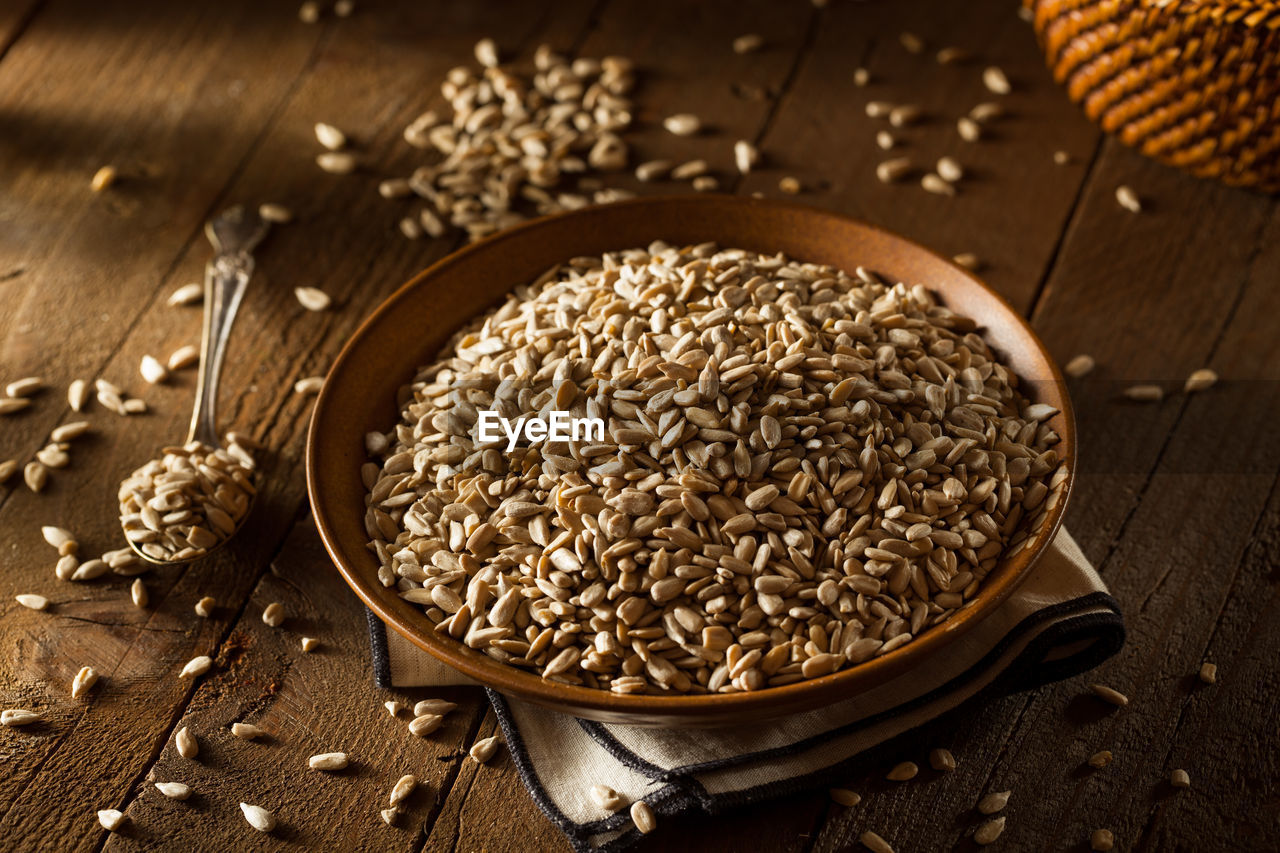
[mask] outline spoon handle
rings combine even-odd
[[[241,252],[234,254],[220,254],[206,265],[205,276],[203,324],[200,366],[193,413],[187,441],[199,441],[212,447],[220,446],[216,424],[217,389],[220,373],[230,332],[246,286],[253,272],[254,261],[248,253]]]

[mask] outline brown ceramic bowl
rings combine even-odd
[[[436,632],[419,607],[405,602],[376,580],[377,560],[366,547],[364,490],[359,469],[366,460],[363,437],[370,430],[386,431],[398,420],[397,389],[436,354],[454,331],[501,300],[513,287],[570,258],[647,245],[657,238],[678,245],[715,241],[723,246],[786,254],[797,259],[831,264],[849,271],[861,264],[896,280],[928,284],[950,308],[977,319],[987,340],[1026,383],[1023,392],[1062,411],[1050,422],[1062,437],[1061,449],[1070,475],[1074,475],[1075,435],[1072,412],[1060,372],[1028,325],[1004,300],[967,271],[905,239],[843,216],[791,203],[723,196],[683,196],[641,199],[549,217],[518,226],[448,256],[401,287],[364,322],[335,361],[314,407],[307,448],[308,486],[315,519],[329,554],[358,596],[391,627],[430,654],[477,681],[509,695],[583,718],[643,725],[702,727],[784,716],[849,698],[905,671],[944,647],[991,613],[1024,578],[1058,528],[1067,502],[1065,492],[1033,544],[1002,563],[988,576],[972,605],[898,650],[824,677],[750,693],[685,696],[620,695],[597,689],[559,684],[499,663]]]

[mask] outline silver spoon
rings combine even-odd
[[[230,332],[255,264],[251,253],[266,234],[270,226],[254,211],[235,205],[208,222],[205,231],[216,252],[205,269],[203,325],[199,372],[192,418],[184,446],[163,448],[161,457],[145,464],[120,484],[121,526],[131,549],[146,561],[162,565],[184,563],[202,557],[231,540],[247,517],[255,495],[252,456],[236,443],[222,449],[216,426],[217,386]]]

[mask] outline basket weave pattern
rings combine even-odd
[[[1201,176],[1272,192],[1280,191],[1280,0],[1023,0],[1032,11],[1035,29],[1054,77],[1097,125],[1147,156]]]

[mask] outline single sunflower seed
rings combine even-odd
[[[1053,162],[1057,165],[1061,166],[1069,164],[1071,161],[1071,156],[1066,150],[1058,150],[1053,153]]]
[[[78,582],[82,582],[95,580],[100,578],[110,571],[110,566],[104,561],[100,559],[91,559],[79,564],[72,574],[70,580]]]
[[[871,77],[869,72],[866,68],[860,67],[853,71],[853,81],[856,86],[860,87],[864,87],[869,84]]]
[[[46,610],[49,606],[49,599],[42,595],[29,593],[15,595],[15,600],[21,605],[26,608],[38,611]]]
[[[919,54],[923,52],[925,48],[925,44],[922,38],[911,32],[902,32],[899,36],[899,42],[904,49],[913,54]]]
[[[400,812],[398,808],[393,807],[380,810],[380,815],[385,824],[390,825],[394,825],[399,816]]]
[[[842,806],[849,807],[857,806],[861,801],[861,797],[857,792],[842,788],[833,788],[829,790],[829,796],[834,802]]]
[[[758,51],[764,44],[764,39],[761,35],[754,33],[750,33],[739,36],[733,40],[732,45],[734,53],[742,55]]]
[[[300,644],[303,652],[309,653],[316,649],[320,645],[320,641],[318,639],[310,637],[302,637],[300,640]]]
[[[309,24],[314,24],[319,21],[321,12],[319,4],[316,0],[306,0],[300,6],[298,10],[298,17],[301,22]]]
[[[500,736],[492,736],[476,742],[469,751],[470,758],[479,764],[483,764],[489,761],[495,753],[501,741]]]
[[[194,658],[185,664],[178,676],[181,679],[196,678],[205,674],[212,668],[212,658],[206,655],[202,655]]]
[[[159,360],[148,354],[142,357],[139,370],[142,377],[148,384],[156,384],[162,382],[168,378],[168,370]]]
[[[68,554],[59,558],[55,568],[55,575],[58,580],[67,581],[72,579],[79,566],[79,561],[73,554]]]
[[[1113,760],[1113,753],[1109,750],[1102,750],[1095,753],[1089,758],[1087,762],[1089,766],[1095,769],[1101,769],[1110,765]]]
[[[0,461],[0,484],[2,484],[10,479],[16,472],[18,468],[18,464],[16,460],[6,460]]]
[[[348,755],[342,751],[312,755],[308,760],[309,769],[324,771],[335,771],[344,769],[348,766],[349,760]]]
[[[656,817],[651,807],[642,800],[637,800],[630,806],[630,816],[636,828],[642,835],[650,833],[656,828]]]
[[[30,396],[44,387],[44,382],[42,378],[33,376],[9,382],[5,388],[5,395],[11,398],[24,398]]]
[[[739,140],[734,143],[734,152],[735,164],[740,174],[748,174],[759,163],[760,153],[756,146],[748,140]]]
[[[670,173],[674,165],[671,161],[658,159],[644,162],[636,166],[635,177],[642,182],[648,182],[661,179],[664,176]]]
[[[384,707],[390,716],[394,717],[398,716],[401,711],[405,710],[408,706],[404,703],[397,700],[390,700],[383,703]]]
[[[1123,396],[1130,400],[1138,402],[1158,402],[1163,400],[1164,394],[1163,390],[1160,386],[1152,384],[1139,384],[1128,387],[1123,390]]]
[[[1216,683],[1217,673],[1217,668],[1216,664],[1209,662],[1203,662],[1198,672],[1198,677],[1200,681],[1206,684],[1212,684]]]
[[[896,144],[896,139],[888,130],[882,130],[877,132],[875,139],[878,147],[883,150],[891,150]]]
[[[977,810],[984,815],[990,815],[998,812],[1004,809],[1011,795],[1011,791],[1004,791],[1002,792],[993,792],[986,795],[978,801]]]
[[[868,830],[863,832],[859,835],[859,843],[873,853],[895,853],[893,848],[883,837],[872,831]]]
[[[1190,787],[1191,782],[1188,772],[1182,769],[1176,769],[1171,772],[1170,779],[1170,785],[1176,788],[1183,789]]]
[[[316,163],[323,171],[333,174],[348,174],[354,171],[358,165],[356,157],[348,152],[326,151],[316,156]]]
[[[327,293],[315,287],[304,286],[294,288],[295,297],[300,304],[308,310],[317,312],[327,310],[331,304],[331,299]]]
[[[929,760],[932,768],[939,771],[948,772],[953,771],[956,766],[956,761],[953,754],[948,750],[944,748],[939,748],[931,751]]]
[[[894,104],[884,101],[874,100],[866,103],[864,107],[864,111],[867,116],[871,118],[885,118],[889,117],[895,108]]]
[[[938,51],[935,57],[938,64],[947,65],[960,64],[969,60],[972,56],[967,50],[958,47],[951,46],[942,48]]]
[[[683,113],[670,116],[663,120],[663,125],[668,132],[678,136],[689,136],[697,133],[701,128],[701,121],[695,114]]]
[[[237,722],[230,725],[230,730],[233,736],[246,740],[254,740],[265,736],[267,732],[255,725],[241,722]]]
[[[173,351],[166,360],[167,370],[174,371],[188,368],[198,363],[200,355],[199,347],[194,345],[185,345]]]
[[[1120,185],[1115,192],[1116,201],[1123,208],[1133,213],[1139,213],[1142,209],[1142,203],[1135,191],[1127,185]]]
[[[948,156],[944,156],[937,161],[935,168],[937,173],[943,180],[954,183],[962,179],[964,175],[964,171],[960,163],[953,158]]]
[[[1065,365],[1064,370],[1068,375],[1077,378],[1081,378],[1091,372],[1096,367],[1096,362],[1092,356],[1085,354],[1081,354],[1074,357]]]
[[[1127,706],[1129,702],[1128,697],[1116,690],[1105,685],[1095,683],[1089,686],[1095,695],[1107,703],[1119,707]]]
[[[284,622],[285,614],[283,606],[277,602],[272,602],[265,607],[262,614],[262,621],[270,627],[278,627]]]
[[[419,737],[424,737],[436,731],[441,725],[444,719],[443,715],[437,714],[423,714],[415,717],[409,724],[408,728],[410,733]]]
[[[389,800],[390,806],[395,807],[406,801],[414,791],[418,785],[418,780],[414,775],[406,774],[401,777],[393,787],[390,793]]]
[[[31,402],[28,398],[0,398],[0,415],[5,415],[14,413],[23,410],[30,406]]]
[[[921,180],[921,186],[928,192],[941,195],[952,196],[956,196],[956,190],[954,185],[935,173],[926,173]]]
[[[149,594],[144,583],[141,578],[136,578],[131,585],[130,590],[131,599],[134,606],[140,609],[145,609],[149,603]]]
[[[1004,109],[1002,105],[996,102],[985,102],[975,105],[969,112],[967,117],[981,124],[991,121],[1004,115]]]
[[[1090,849],[1099,853],[1104,853],[1113,849],[1114,845],[1114,837],[1112,832],[1107,829],[1096,829],[1091,833],[1090,840]]]
[[[496,68],[499,63],[499,54],[495,41],[490,38],[484,38],[477,42],[474,48],[474,54],[477,61],[483,66],[487,68]]]
[[[335,16],[341,18],[345,18],[350,17],[355,8],[354,0],[337,0],[334,4],[333,9]]]
[[[671,170],[671,177],[676,180],[689,180],[703,175],[707,172],[709,167],[706,161],[701,159],[697,159],[679,165]]]
[[[1210,368],[1203,368],[1194,371],[1189,375],[1184,385],[1184,393],[1192,393],[1205,390],[1213,386],[1218,380],[1218,374]]]
[[[276,224],[286,224],[292,221],[294,217],[293,213],[290,209],[283,205],[278,203],[262,203],[258,209],[259,215],[264,221]]]
[[[57,444],[51,444],[46,446],[36,453],[37,460],[46,467],[52,469],[57,469],[64,468],[69,464],[70,458],[64,449]]]
[[[1012,86],[1007,76],[1003,70],[997,66],[990,66],[983,70],[982,80],[985,87],[992,92],[999,95],[1008,95],[1012,90]]]
[[[204,284],[194,282],[181,285],[168,297],[167,302],[168,306],[181,306],[192,305],[201,302],[204,296]]]
[[[61,425],[52,430],[50,434],[50,439],[54,442],[59,443],[68,442],[80,437],[89,431],[90,425],[88,421],[77,421]]]
[[[970,253],[962,253],[953,256],[953,261],[960,266],[971,271],[976,271],[981,268],[982,264],[976,254]]]
[[[272,832],[276,825],[276,820],[272,812],[260,806],[241,802],[240,807],[245,819],[254,829],[264,833]]]
[[[1006,817],[1002,816],[987,821],[980,825],[973,836],[975,843],[984,846],[995,842],[1004,830],[1006,822]]]
[[[97,818],[102,827],[110,831],[115,831],[123,824],[125,817],[121,811],[114,809],[105,809],[97,811]]]
[[[81,379],[75,379],[69,384],[67,397],[68,403],[73,411],[80,412],[88,400],[88,383]]]
[[[347,138],[345,133],[334,125],[323,122],[317,122],[314,126],[314,133],[317,140],[323,146],[331,151],[337,151],[347,146]]]
[[[40,719],[38,714],[29,710],[23,709],[7,709],[0,712],[0,725],[8,727],[17,727],[31,724],[36,722]]]
[[[93,192],[102,192],[114,184],[118,177],[118,172],[116,168],[110,165],[106,165],[99,168],[92,177],[90,185]]]
[[[888,118],[891,126],[901,128],[916,123],[922,117],[923,112],[918,106],[911,104],[907,104],[894,107],[889,113]]]
[[[188,800],[192,793],[192,789],[186,784],[179,782],[157,782],[154,786],[161,794],[170,799],[182,801]]]
[[[895,182],[906,176],[911,170],[911,163],[908,157],[900,157],[881,162],[876,169],[877,179],[883,183]]]
[[[211,596],[204,596],[194,605],[194,610],[197,615],[206,618],[211,616],[216,606],[216,600]]]
[[[803,188],[799,179],[793,176],[785,176],[779,180],[778,186],[779,190],[786,194],[795,195],[800,193]]]
[[[907,781],[916,777],[919,771],[918,765],[913,762],[908,761],[897,764],[886,774],[886,778],[891,781]]]
[[[589,795],[594,802],[606,811],[613,812],[618,810],[622,804],[622,799],[618,792],[606,785],[600,784],[592,786],[589,790]]]
[[[196,736],[190,732],[188,727],[184,726],[176,732],[174,739],[176,749],[180,756],[186,759],[193,759],[199,754],[199,744]]]
[[[77,673],[72,680],[71,689],[71,695],[73,699],[81,697],[91,689],[99,681],[99,675],[96,670],[89,666],[84,666]]]
[[[324,382],[324,377],[320,376],[314,376],[301,379],[295,382],[294,387],[295,393],[304,395],[317,394],[321,389]]]

